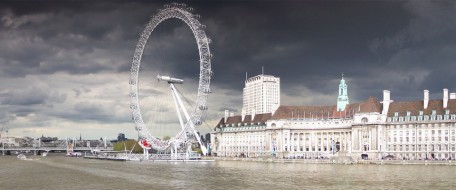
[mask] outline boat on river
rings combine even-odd
[[[81,157],[82,155],[82,153],[80,152],[69,152],[64,156],[67,157]]]
[[[126,153],[122,151],[92,151],[92,156],[84,156],[84,158],[93,159],[107,160],[118,161],[127,161],[128,159],[128,157]]]
[[[19,154],[17,157],[17,159],[23,160],[27,160],[26,156],[23,154]]]

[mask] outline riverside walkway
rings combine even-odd
[[[314,164],[365,164],[388,165],[441,165],[456,166],[456,160],[357,160],[355,159],[351,162],[341,162],[334,159],[291,159],[269,158],[250,158],[228,157],[204,157],[201,159],[209,159],[229,161],[235,161],[258,162],[282,163],[291,163]]]

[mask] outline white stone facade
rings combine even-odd
[[[443,98],[439,100],[429,100],[425,90],[423,100],[402,102],[393,102],[390,98],[390,92],[385,90],[383,100],[379,101],[371,96],[367,101],[347,105],[345,112],[337,112],[337,106],[280,106],[276,113],[268,118],[256,119],[257,122],[246,121],[239,116],[238,120],[223,120],[216,127],[211,136],[214,147],[213,152],[220,156],[276,157],[283,158],[314,158],[329,157],[333,155],[348,155],[360,159],[365,156],[369,159],[408,159],[412,160],[427,159],[456,159],[456,99],[446,96],[449,90],[444,90]],[[301,113],[301,118],[296,117],[297,113]]]

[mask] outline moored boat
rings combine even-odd
[[[82,156],[81,152],[69,152],[64,156],[69,157],[81,157]]]
[[[16,157],[21,160],[26,160],[27,159],[25,155],[24,154],[20,154]]]

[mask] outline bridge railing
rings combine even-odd
[[[49,151],[55,150],[66,151],[67,149],[67,147],[6,147],[4,148],[0,148],[0,150],[51,150]],[[99,150],[104,150],[104,151],[108,150],[109,151],[114,149],[111,147],[74,147],[73,150],[94,150],[94,149]]]

